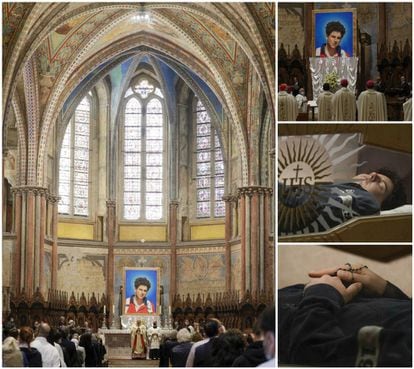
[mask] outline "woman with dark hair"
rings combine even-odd
[[[235,359],[241,355],[244,351],[244,345],[243,335],[241,331],[237,329],[229,329],[224,333],[220,335],[214,339],[212,347],[211,366],[216,367],[231,367]]]
[[[21,328],[19,334],[19,340],[20,350],[22,351],[23,357],[24,367],[42,367],[42,357],[40,352],[34,347],[30,347],[30,343],[34,340],[34,337],[32,328],[26,326]]]

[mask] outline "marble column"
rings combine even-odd
[[[169,241],[171,249],[171,264],[170,285],[170,289],[169,304],[171,305],[174,297],[177,292],[177,255],[176,251],[177,243],[177,215],[179,202],[175,201],[171,201],[169,209]]]
[[[107,302],[109,311],[110,311],[108,323],[110,327],[112,324],[112,314],[114,314],[113,307],[115,303],[114,298],[114,247],[116,231],[116,202],[112,200],[106,200],[107,212],[107,232],[108,246],[107,269]]]
[[[15,210],[14,229],[16,236],[16,241],[14,251],[14,255],[13,276],[12,281],[14,281],[13,286],[14,294],[16,295],[20,293],[21,287],[21,263],[22,255],[21,251],[22,247],[22,235],[21,231],[22,217],[22,197],[23,195],[21,189],[14,188],[13,191],[14,196]]]
[[[44,254],[44,242],[46,229],[45,225],[46,211],[46,203],[47,189],[42,187],[30,186],[20,186],[12,189],[15,195],[15,225],[16,239],[13,271],[14,277],[14,292],[19,293],[23,287],[28,297],[31,297],[37,288],[43,286],[45,293]]]
[[[58,262],[58,254],[57,250],[58,246],[58,202],[60,197],[52,195],[49,195],[49,201],[52,206],[52,218],[51,233],[53,244],[52,242],[51,271],[51,289],[56,290],[57,288],[57,284]]]
[[[35,194],[33,188],[27,188],[27,208],[26,217],[27,215],[26,224],[27,233],[26,242],[25,267],[25,289],[29,297],[33,296],[34,288],[33,284],[34,282],[34,261],[35,223]]]
[[[266,187],[256,186],[250,186],[237,189],[240,203],[241,231],[241,291],[244,293],[247,289],[251,292],[253,297],[257,298],[262,290],[268,290],[274,287],[274,282],[273,275],[274,267],[273,246],[270,241],[271,224],[271,201],[272,189]]]
[[[225,277],[225,288],[228,293],[231,289],[231,247],[230,242],[232,235],[232,196],[222,196],[225,203]]]
[[[239,189],[239,207],[240,229],[241,251],[241,281],[240,285],[241,293],[244,294],[246,290],[246,250],[247,246],[246,237],[247,232],[246,211],[246,198],[245,193],[243,189]]]
[[[274,276],[275,266],[275,246],[273,241],[272,243],[270,238],[272,229],[271,228],[272,221],[271,216],[271,211],[274,204],[272,201],[273,189],[268,187],[264,192],[264,290],[267,292],[272,291],[274,294],[275,290],[275,280]]]
[[[251,282],[251,291],[253,295],[258,295],[260,288],[259,280],[260,282],[259,269],[259,235],[260,214],[259,210],[261,190],[258,186],[249,188],[249,193],[251,196],[250,236],[250,254],[251,276],[250,280]]]
[[[47,191],[40,191],[40,211],[38,243],[39,247],[39,259],[37,264],[39,269],[39,285],[41,294],[45,297],[47,292],[46,283],[46,276],[44,268],[45,250],[44,245],[46,230],[47,215],[46,214],[47,200],[46,202],[47,195]]]

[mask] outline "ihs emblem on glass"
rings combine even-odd
[[[278,202],[278,220],[279,234],[287,234],[296,233],[302,230],[306,231],[307,226],[315,221],[319,215],[316,209],[324,202],[328,201],[328,194],[319,185],[330,181],[332,164],[328,154],[324,148],[315,139],[308,137],[284,137],[279,141],[278,164],[278,187],[279,191]]]

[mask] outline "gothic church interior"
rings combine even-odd
[[[95,331],[104,325],[119,327],[123,307],[126,268],[157,269],[157,307],[162,322],[169,318],[169,307],[173,318],[197,320],[210,314],[218,315],[229,327],[250,328],[262,309],[274,302],[274,222],[275,32],[275,3],[56,3],[3,3],[3,225],[3,317],[13,316],[18,325],[32,325],[34,320],[47,318],[54,325],[62,314],[82,325],[86,320]]]

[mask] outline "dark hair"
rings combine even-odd
[[[212,344],[212,356],[211,358],[212,366],[217,367],[231,367],[234,360],[238,357],[243,354],[245,345],[244,343],[243,336],[241,331],[237,329],[230,329],[216,338],[215,338]]]
[[[149,280],[146,278],[138,277],[137,279],[136,277],[134,284],[136,289],[141,285],[143,285],[147,287],[149,291],[150,287],[151,289],[151,284]]]
[[[217,321],[215,320],[208,320],[204,327],[205,331],[205,334],[210,338],[216,336],[218,333],[219,325]]]
[[[328,83],[324,83],[323,86],[323,90],[325,91],[329,91],[330,87],[330,84]]]
[[[21,327],[19,333],[19,337],[20,341],[27,343],[30,347],[30,344],[33,340],[33,329],[27,326],[23,326],[25,327]]]
[[[329,22],[326,26],[326,36],[329,36],[332,32],[336,31],[341,33],[341,38],[345,35],[346,31],[344,26],[338,21],[331,21],[333,22]]]
[[[271,332],[275,335],[275,306],[270,306],[272,307],[267,307],[262,313],[260,317],[260,327],[263,333],[264,332]]]
[[[393,190],[389,196],[382,202],[381,206],[381,210],[389,210],[406,204],[407,200],[405,190],[400,177],[397,173],[387,168],[379,168],[376,172],[383,175],[387,177],[392,181],[393,185]]]

